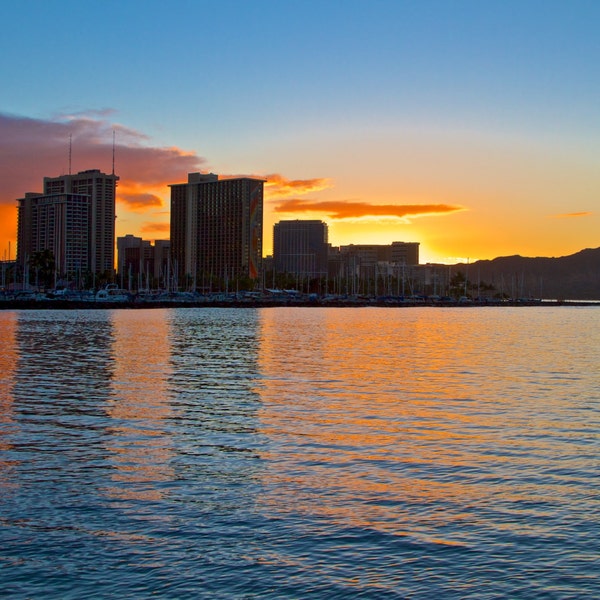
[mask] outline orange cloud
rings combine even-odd
[[[150,208],[159,208],[163,206],[164,202],[160,197],[147,188],[147,184],[139,184],[128,181],[121,183],[120,181],[118,187],[117,201],[124,205],[127,210],[135,212],[143,212]]]
[[[388,217],[405,218],[436,215],[465,210],[465,207],[443,204],[406,205],[384,204],[380,205],[363,202],[337,201],[316,201],[296,199],[292,199],[282,202],[273,208],[276,213],[300,213],[315,212],[325,214],[331,218],[338,219],[372,217]]]
[[[150,193],[126,194],[120,191],[118,200],[122,203],[126,204],[128,209],[134,211],[141,211],[143,212],[149,208],[156,207],[162,207],[163,203],[162,198]]]
[[[331,180],[324,178],[301,179],[293,180],[289,179],[278,173],[265,175],[253,174],[238,174],[218,175],[222,179],[228,179],[242,177],[252,177],[265,180],[265,195],[269,197],[283,197],[291,195],[302,195],[308,193],[315,192],[332,187]]]
[[[593,213],[589,211],[584,211],[580,212],[566,213],[563,214],[553,215],[553,218],[569,218],[580,217],[591,216]]]
[[[167,237],[169,237],[170,229],[170,222],[153,223],[155,222],[147,222],[141,225],[140,230],[143,233],[152,233],[167,234]]]
[[[295,195],[300,194],[312,193],[332,187],[332,183],[329,179],[323,178],[303,179],[291,180],[284,177],[279,173],[266,175],[265,194],[271,197],[284,197],[293,194]]]

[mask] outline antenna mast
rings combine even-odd
[[[71,175],[71,169],[72,149],[72,136],[70,133],[69,138],[69,159],[68,174]]]
[[[112,175],[116,174],[115,173],[115,131],[113,128],[113,139],[112,158]]]

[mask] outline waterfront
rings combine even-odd
[[[598,434],[600,423],[600,336],[597,307],[487,307],[396,310],[383,308],[194,308],[141,310],[1,311],[0,584],[9,598],[405,598],[596,598],[600,593],[598,570]]]

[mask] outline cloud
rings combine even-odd
[[[312,193],[333,187],[331,180],[326,178],[298,179],[295,180],[289,179],[278,173],[265,175],[264,174],[223,174],[219,175],[219,179],[228,179],[242,177],[251,177],[264,180],[265,196],[271,198],[277,197],[279,198],[294,195],[303,195],[307,193]]]
[[[106,120],[112,111],[106,109],[101,111],[59,116],[47,120],[0,114],[0,206],[12,206],[16,217],[16,200],[29,191],[42,191],[44,176],[58,176],[69,172],[69,165],[72,173],[87,169],[96,168],[108,173],[112,172],[113,156],[113,130],[115,134],[115,171],[120,178],[116,201],[123,203],[129,209],[138,210],[148,207],[162,206],[162,201],[156,195],[156,189],[166,188],[168,184],[187,180],[187,173],[200,170],[206,161],[202,157],[175,147],[164,147],[152,146],[145,134]],[[71,166],[69,162],[69,145],[71,149]]]
[[[273,208],[276,213],[318,213],[325,214],[331,218],[338,219],[373,217],[391,217],[407,219],[412,217],[429,216],[444,214],[465,210],[465,208],[460,206],[443,204],[425,204],[421,205],[413,204],[371,204],[366,202],[348,201],[318,201],[295,199],[291,199],[282,202]]]
[[[162,222],[158,223],[152,222],[146,222],[141,225],[140,231],[145,234],[153,234],[151,233],[165,234],[168,239],[170,231],[170,226],[169,222]]]
[[[128,181],[123,182],[119,182],[118,189],[118,201],[125,206],[128,211],[135,212],[144,212],[149,209],[154,208],[161,208],[164,203],[160,196],[148,189],[146,185]]]
[[[332,183],[329,179],[323,178],[303,179],[291,180],[286,178],[280,174],[275,173],[266,175],[265,194],[270,197],[283,197],[291,195],[302,195],[308,193],[312,193],[332,187]]]
[[[149,193],[128,194],[120,191],[119,196],[122,203],[126,204],[129,210],[134,211],[140,211],[144,212],[149,208],[158,207],[162,207],[163,203],[162,199],[156,195]]]
[[[590,211],[583,211],[581,212],[577,212],[567,213],[554,215],[551,217],[556,218],[571,218],[582,217],[591,216],[593,213]]]

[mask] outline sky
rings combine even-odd
[[[114,135],[115,171],[118,177],[116,235],[135,234],[151,240],[169,238],[170,183],[186,182],[189,171],[214,172],[222,176],[249,175],[265,178],[264,251],[271,253],[273,224],[283,219],[323,219],[328,225],[332,245],[419,242],[421,262],[451,263],[519,254],[525,256],[563,256],[600,245],[600,8],[598,0],[413,0],[173,0],[26,0],[0,3],[0,18],[4,25],[0,47],[0,258],[15,257],[17,198],[42,189],[43,177],[94,168],[111,173]]]

